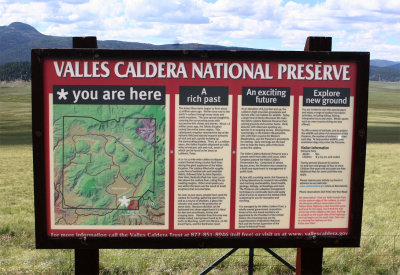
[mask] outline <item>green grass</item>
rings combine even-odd
[[[400,183],[399,179],[400,139],[399,135],[400,119],[400,83],[381,83],[371,82],[370,87],[370,95],[368,116],[368,136],[361,248],[324,248],[324,274],[400,274]],[[54,274],[64,272],[74,272],[74,257],[73,250],[35,250],[34,245],[34,219],[33,196],[32,151],[30,143],[30,87],[18,84],[0,84],[0,91],[0,274],[8,272],[42,273]],[[177,249],[147,250],[100,250],[100,265],[102,274],[195,274],[200,272],[226,252],[228,249]],[[248,249],[240,249],[215,269],[211,274],[247,274]],[[255,274],[288,274],[289,270],[261,249],[255,249]],[[273,249],[291,263],[295,265],[296,249]]]
[[[368,109],[368,142],[373,143],[400,143],[400,83],[392,83],[370,82],[369,104]]]
[[[15,82],[11,83],[0,83],[0,144],[5,145],[31,144],[31,90],[28,82]]]

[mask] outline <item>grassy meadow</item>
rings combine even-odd
[[[400,274],[400,182],[399,178],[400,142],[400,83],[371,82],[368,115],[368,136],[362,234],[361,248],[324,248],[324,274]],[[73,273],[74,265],[74,250],[35,250],[34,245],[34,221],[31,128],[30,84],[22,82],[0,84],[0,273],[54,274],[61,273]],[[225,253],[228,249],[194,249],[178,250],[100,250],[100,262],[101,274],[197,274]],[[262,249],[255,249],[255,274],[290,274],[290,270],[284,266]],[[248,249],[241,249],[215,269],[210,274],[247,274]],[[273,249],[279,254],[294,265],[296,260],[296,249]]]

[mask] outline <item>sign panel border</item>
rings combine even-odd
[[[132,50],[74,49],[33,49],[32,55],[32,126],[34,173],[35,218],[36,240],[36,248],[72,248],[79,249],[86,248],[90,249],[101,248],[184,248],[267,247],[354,247],[359,246],[361,232],[363,195],[365,164],[368,96],[369,53],[361,52],[300,52],[268,51],[198,51],[194,50],[184,51]],[[324,236],[318,235],[312,236],[246,237],[206,237],[202,236],[194,238],[174,237],[137,237],[133,238],[115,237],[49,237],[47,233],[51,221],[46,209],[46,167],[49,167],[49,160],[45,158],[46,145],[46,123],[45,119],[48,115],[49,109],[44,98],[44,62],[49,59],[82,60],[115,60],[184,61],[201,61],[274,62],[352,62],[357,64],[356,96],[355,101],[353,139],[353,152],[351,172],[351,188],[350,201],[349,234],[345,236]]]

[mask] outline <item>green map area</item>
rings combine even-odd
[[[53,108],[54,162],[54,212],[56,225],[165,225],[165,106],[150,105],[146,106],[130,105],[77,105],[55,104]]]

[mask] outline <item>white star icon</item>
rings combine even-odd
[[[66,95],[67,97],[68,93],[67,91],[64,91],[64,89],[61,89],[61,91],[57,91],[58,96],[58,100],[62,100],[61,99],[65,100],[67,99]]]
[[[130,202],[130,199],[127,199],[126,196],[121,197],[123,198],[119,198],[119,201],[122,203],[119,205],[124,206],[128,207]]]

